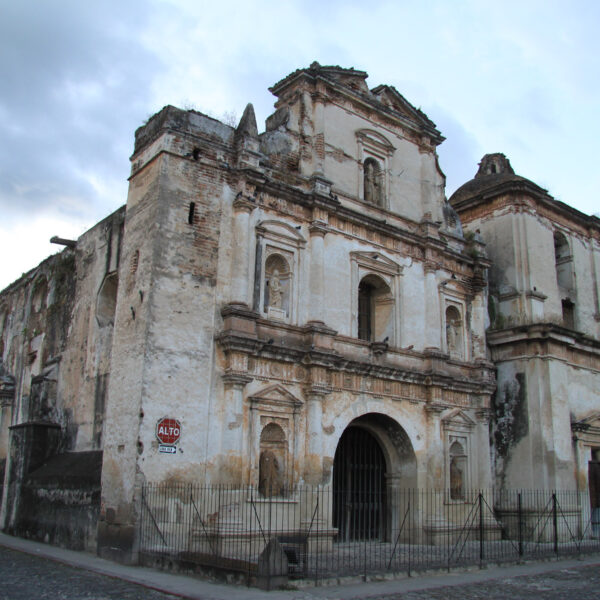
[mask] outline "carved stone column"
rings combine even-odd
[[[492,415],[492,410],[487,406],[476,411],[477,423],[476,429],[477,435],[477,454],[480,456],[489,456],[490,451],[489,426]],[[478,468],[477,476],[478,476],[477,486],[482,489],[491,489],[493,485],[491,467],[491,462],[488,460],[481,460],[476,463]],[[475,454],[469,459],[475,460]],[[489,400],[486,402],[489,404]]]
[[[425,340],[425,349],[440,349],[441,331],[441,325],[438,289],[436,283],[436,267],[435,263],[427,262],[424,267],[425,275],[425,315],[426,319]]]
[[[245,439],[243,392],[246,385],[253,378],[240,373],[226,373],[223,377],[225,390],[221,442],[221,451],[223,464],[227,472],[222,473],[223,477],[230,480],[222,483],[233,483],[240,484],[244,482],[246,473],[245,454]]]
[[[233,214],[234,218],[233,237],[232,267],[231,286],[231,303],[248,305],[249,273],[249,251],[250,247],[248,236],[249,217],[255,206],[254,202],[244,197],[240,192],[233,203]]]
[[[427,442],[428,453],[426,463],[427,467],[426,480],[425,486],[419,482],[419,487],[426,487],[432,489],[443,489],[445,486],[445,469],[444,436],[442,430],[441,414],[445,407],[437,402],[429,402],[425,407],[427,415],[428,430],[427,434],[428,444]]]
[[[328,392],[317,387],[309,387],[305,392],[307,398],[306,451],[304,473],[305,471],[305,481],[310,484],[316,485],[322,482],[323,472],[322,460],[323,454],[323,401]]]
[[[321,221],[313,221],[309,229],[311,238],[310,290],[309,322],[313,322],[324,323],[324,308],[326,301],[324,290],[324,238],[327,232],[327,227],[325,223]]]

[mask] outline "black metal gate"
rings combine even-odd
[[[339,529],[339,541],[346,541],[372,539],[383,539],[385,535],[386,492],[385,485],[385,460],[379,444],[372,434],[365,429],[357,427],[350,427],[344,431],[339,441],[334,460],[333,477],[333,526]]]

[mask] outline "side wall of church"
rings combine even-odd
[[[120,209],[96,225],[65,250],[49,258],[3,291],[0,295],[0,335],[2,351],[3,392],[0,428],[0,460],[6,461],[1,519],[4,531],[82,548],[94,547],[95,526],[99,504],[100,471],[117,285],[116,275],[121,246],[124,209]],[[54,475],[49,479],[44,475],[47,463],[53,463]],[[68,506],[71,524],[60,521]],[[57,466],[68,453],[66,472]],[[8,381],[13,389],[10,397],[4,393]]]

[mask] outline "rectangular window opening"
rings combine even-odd
[[[190,202],[189,206],[188,219],[188,224],[192,225],[194,224],[195,212],[195,208],[196,204],[194,202]]]

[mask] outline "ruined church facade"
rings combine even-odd
[[[257,489],[263,497],[287,497],[302,485],[340,487],[362,485],[351,469],[378,471],[380,492],[413,488],[449,490],[447,504],[464,504],[467,489],[489,489],[499,476],[492,458],[495,376],[493,359],[504,365],[500,349],[514,338],[496,331],[488,350],[488,270],[506,268],[486,255],[487,232],[462,205],[445,199],[445,178],[438,165],[436,147],[444,140],[434,124],[391,86],[368,88],[364,71],[312,64],[274,84],[275,110],[259,135],[251,104],[235,128],[197,112],[165,107],[136,132],[127,204],[78,239],[3,291],[0,307],[2,345],[0,458],[6,457],[1,517],[3,529],[26,535],[36,529],[26,516],[52,485],[80,511],[70,520],[47,504],[47,522],[57,523],[49,537],[61,541],[77,530],[80,545],[126,560],[135,547],[141,488],[146,482],[223,484]],[[593,413],[598,338],[597,326],[587,337],[588,380],[580,421]],[[157,435],[157,425],[165,418],[177,423],[180,436],[167,454]],[[550,432],[571,447],[570,422]],[[590,220],[592,255],[598,256],[598,227]],[[74,476],[58,485],[51,477],[66,470]],[[512,437],[501,468],[510,463],[515,446]],[[447,525],[439,515],[431,515],[430,528]],[[333,532],[342,521],[334,513],[327,526]],[[463,233],[461,220],[475,227]],[[500,367],[499,381],[510,379]]]

